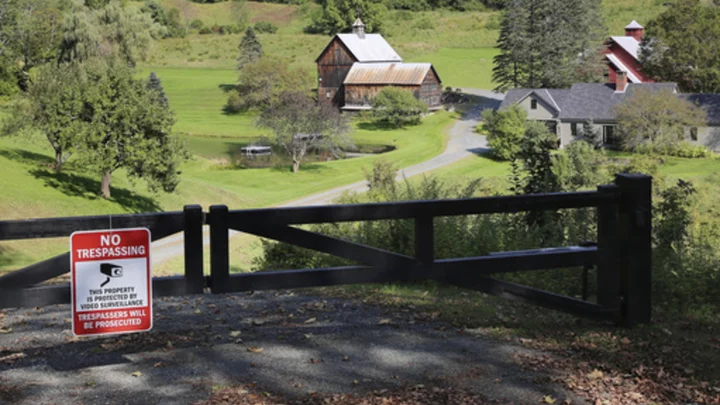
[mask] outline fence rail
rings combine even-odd
[[[617,177],[614,185],[601,186],[595,191],[432,201],[419,201],[310,207],[257,209],[232,211],[223,205],[212,206],[206,214],[199,205],[186,206],[183,212],[131,215],[0,221],[0,241],[68,236],[75,231],[114,228],[149,227],[154,241],[179,232],[184,232],[184,276],[153,278],[153,292],[156,297],[188,294],[221,293],[269,289],[284,289],[366,283],[384,283],[402,281],[432,280],[584,316],[614,321],[630,326],[650,321],[651,247],[651,177],[624,173]],[[487,256],[436,260],[434,252],[434,219],[438,217],[544,210],[571,209],[597,207],[598,239],[589,245],[495,253]],[[302,269],[241,274],[230,274],[229,235],[231,229],[333,255],[359,265],[318,269]],[[37,306],[71,302],[69,285],[37,286],[42,282],[69,272],[69,254],[64,254],[0,277],[0,307]],[[335,238],[295,227],[297,225],[401,219],[414,221],[415,255],[409,256]],[[549,269],[551,268],[597,267],[597,302],[590,302],[492,278],[492,274]],[[203,225],[210,226],[210,275],[205,275],[203,265]]]

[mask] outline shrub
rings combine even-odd
[[[255,31],[259,32],[260,33],[266,33],[273,34],[277,32],[278,29],[279,28],[270,22],[264,21],[259,21],[261,22],[257,22],[254,26]]]
[[[650,143],[645,143],[637,146],[634,150],[636,153],[647,154],[656,154],[688,158],[707,158],[712,156],[714,154],[707,147],[700,145],[694,145],[686,141],[683,141],[678,143],[666,145],[658,145]]]
[[[211,28],[207,27],[204,27],[199,30],[199,34],[203,35],[212,34],[213,32]]]
[[[427,112],[427,106],[423,101],[417,100],[411,92],[395,87],[390,86],[382,89],[373,102],[373,116],[376,121],[381,122],[393,127],[402,127],[406,125],[415,125],[420,123],[423,114]]]
[[[482,112],[483,124],[483,129],[486,134],[489,146],[492,148],[492,153],[497,159],[506,160],[513,160],[521,150],[521,142],[527,126],[527,112],[519,106],[514,106],[506,110],[498,111],[487,109]]]
[[[202,20],[198,19],[194,19],[190,24],[190,28],[193,29],[202,30],[200,29],[204,28],[204,24]]]

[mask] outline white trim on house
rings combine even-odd
[[[613,54],[607,54],[606,56],[608,60],[612,63],[621,71],[626,73],[630,82],[635,83],[642,83],[642,81],[629,69]]]

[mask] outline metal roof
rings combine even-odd
[[[626,30],[638,29],[642,29],[645,28],[641,25],[635,20],[633,20],[630,24],[625,27]]]
[[[613,36],[610,38],[637,60],[638,59],[639,41],[633,37],[629,36]]]
[[[353,32],[348,34],[337,34],[337,36],[353,55],[354,55],[358,62],[402,62],[402,59],[389,44],[380,34],[365,34],[362,38]]]
[[[421,85],[430,70],[434,70],[430,63],[354,63],[344,81],[344,85],[369,85],[373,84],[392,85]]]

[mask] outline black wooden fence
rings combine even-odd
[[[153,292],[156,297],[177,295],[296,288],[405,281],[433,280],[579,315],[617,322],[628,326],[651,321],[651,178],[643,175],[623,174],[617,176],[614,185],[601,186],[595,191],[430,201],[422,201],[229,211],[226,206],[212,206],[206,214],[199,206],[186,206],[183,212],[153,214],[0,221],[0,241],[67,236],[76,231],[113,228],[148,227],[154,241],[184,231],[185,276],[153,278]],[[434,217],[580,208],[596,207],[598,215],[598,239],[590,245],[507,252],[486,256],[437,260],[434,256]],[[343,267],[231,274],[229,259],[229,230],[235,230],[341,257],[362,265]],[[0,277],[0,307],[30,307],[71,302],[69,284],[37,286],[42,282],[69,272],[69,255],[65,254]],[[295,227],[296,225],[398,219],[412,219],[415,224],[415,253],[413,257],[338,239]],[[523,271],[592,266],[597,268],[597,302],[590,302],[492,278],[492,274]],[[210,275],[205,275],[203,266],[203,225],[210,225]]]

